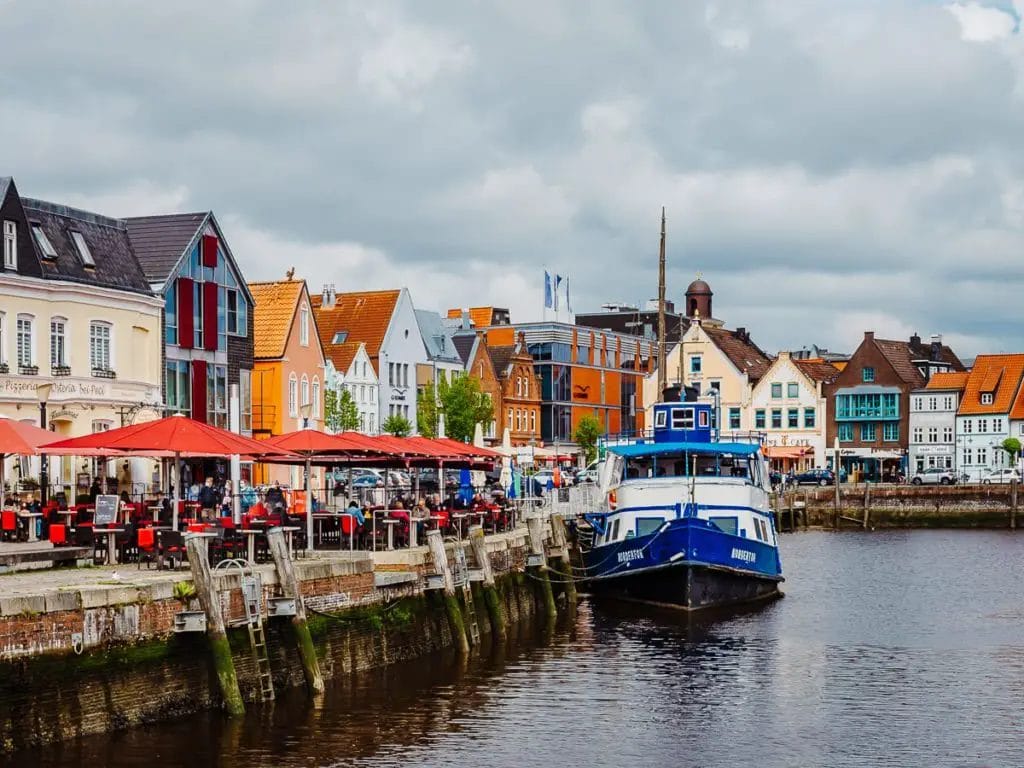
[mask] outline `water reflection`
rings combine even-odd
[[[801,534],[783,538],[788,597],[753,612],[687,619],[683,613],[583,600],[576,618],[549,635],[520,624],[509,643],[467,660],[443,654],[333,681],[320,701],[310,702],[302,690],[285,692],[272,707],[254,709],[238,724],[212,714],[18,756],[17,766],[136,766],[149,764],[203,766],[516,766],[555,759],[568,766],[917,766],[1024,765],[1024,740],[1018,738],[1024,663],[1017,646],[1024,633],[1024,602],[1014,588],[1024,569],[1024,537],[982,532],[917,532],[867,535]]]

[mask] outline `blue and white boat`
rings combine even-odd
[[[601,490],[607,494],[608,511],[584,514],[594,537],[580,535],[579,541],[586,588],[591,592],[693,610],[753,603],[781,596],[782,571],[769,498],[770,481],[759,441],[721,443],[712,437],[711,405],[698,402],[671,402],[655,404],[653,440],[608,446],[601,479]]]

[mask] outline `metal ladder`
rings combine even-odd
[[[469,578],[467,560],[464,546],[457,546],[455,550],[455,563],[454,576],[455,586],[462,588],[464,605],[466,610],[466,623],[472,645],[479,646],[480,642],[480,631]]]
[[[253,658],[255,665],[260,688],[261,701],[267,702],[275,700],[275,694],[262,618],[262,587],[258,576],[244,576],[242,580],[242,591],[246,614],[247,626]]]

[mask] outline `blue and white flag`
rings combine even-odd
[[[559,308],[559,288],[562,281],[562,276],[555,274],[554,279],[554,287],[553,309],[557,312]]]
[[[571,314],[572,312],[569,289],[569,276],[565,276],[565,296],[566,310]]]
[[[554,305],[554,300],[552,288],[552,283],[550,274],[545,269],[544,274],[544,308],[552,308]]]

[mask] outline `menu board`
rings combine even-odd
[[[110,526],[116,524],[119,499],[117,495],[96,495],[95,503],[94,526],[99,527]]]

